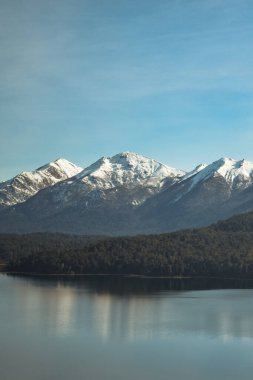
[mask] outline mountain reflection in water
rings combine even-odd
[[[104,342],[115,340],[117,341],[132,342],[136,340],[149,340],[154,338],[169,339],[171,335],[180,334],[186,334],[207,335],[211,337],[219,337],[225,340],[236,338],[251,339],[253,335],[253,305],[252,301],[253,290],[238,289],[232,290],[217,290],[216,287],[248,287],[250,283],[237,281],[226,282],[210,280],[182,280],[116,277],[104,277],[96,276],[92,277],[67,278],[69,277],[51,278],[9,277],[7,281],[14,281],[17,285],[14,289],[14,297],[19,300],[18,305],[21,327],[29,330],[33,328],[40,329],[60,335],[70,335],[77,332],[91,335]],[[210,290],[190,290],[193,288]]]
[[[4,380],[137,380],[252,380],[253,364],[253,296],[252,283],[239,281],[183,280],[95,276],[71,277],[50,277],[38,278],[0,275],[0,378]]]

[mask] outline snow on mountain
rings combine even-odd
[[[17,207],[6,207],[0,214],[0,231],[55,231],[88,234],[107,234],[111,235],[162,232],[207,225],[216,221],[241,212],[253,211],[253,163],[245,160],[238,161],[228,158],[222,158],[208,165],[202,163],[189,173],[166,166],[155,160],[130,152],[124,152],[111,157],[103,157],[85,169],[79,168],[65,160],[59,159],[32,172],[24,172],[9,181],[0,184],[0,205],[12,205],[23,203]]]
[[[180,201],[185,195],[190,193],[195,187],[207,181],[212,178],[215,179],[222,177],[227,187],[228,197],[231,192],[237,190],[242,190],[250,186],[253,182],[253,162],[242,160],[237,161],[231,158],[222,158],[208,165],[206,164],[202,164],[198,166],[192,171],[188,173],[184,176],[178,181],[178,185],[173,193],[173,197],[171,200],[172,203],[176,203]],[[219,195],[217,191],[217,196]]]
[[[52,175],[56,174],[56,170],[62,178],[65,177],[64,179],[73,177],[73,176],[77,174],[84,169],[80,167],[79,167],[67,160],[63,158],[60,158],[56,160],[37,169],[35,172],[38,172],[42,174],[52,174]]]
[[[184,175],[186,172],[173,168],[169,167],[155,160],[130,152],[123,152],[111,157],[103,157],[77,175],[76,177],[84,183],[94,184],[95,185],[107,189],[119,186],[127,185],[132,183],[136,185],[146,183],[151,185],[160,187],[164,179],[168,177],[174,178],[176,180]]]
[[[204,181],[208,179],[213,176],[219,176],[223,177],[229,186],[232,191],[239,188],[244,188],[251,184],[253,180],[253,162],[242,160],[237,161],[233,159],[229,158],[221,158],[199,171],[196,175],[192,176],[192,184],[190,190],[199,183]]]
[[[93,210],[94,215],[97,209],[106,209],[108,213],[108,208],[123,210],[130,210],[145,202],[149,197],[158,192],[163,188],[164,181],[173,183],[179,180],[186,172],[166,166],[155,160],[134,153],[124,152],[111,157],[103,157],[73,177],[49,187],[38,194],[25,204],[26,209],[32,210],[40,215],[51,212],[70,209],[77,214],[86,210]],[[48,206],[43,206],[50,204],[50,208],[48,211]]]
[[[233,188],[244,187],[251,183],[253,179],[253,162],[248,161],[244,159],[237,161],[234,160],[229,158],[224,158],[220,160],[220,165],[217,171],[217,172],[225,178],[228,184]]]
[[[200,172],[208,166],[207,164],[199,164],[201,165],[196,166],[196,168],[191,171],[186,173],[182,178],[181,180],[184,180],[194,176],[196,174]]]
[[[19,203],[22,203],[42,189],[55,184],[58,182],[74,176],[84,169],[77,166],[63,158],[60,158],[43,166],[33,171],[29,172],[23,172],[19,174],[13,178],[7,181],[0,183],[0,206],[4,207],[8,206],[12,206]]]

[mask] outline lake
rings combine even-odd
[[[1,274],[0,279],[0,380],[7,380],[152,380],[247,380],[252,380],[253,366],[253,295],[252,284],[236,281],[147,279],[147,278],[97,276],[46,278],[13,277]]]

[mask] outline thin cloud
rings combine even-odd
[[[178,130],[186,131],[196,127],[201,137],[203,123],[211,134],[220,129],[221,123],[227,134],[232,127],[238,133],[234,120],[244,128],[252,113],[253,73],[252,24],[253,6],[250,0],[218,0],[207,1],[197,0],[124,1],[109,0],[105,2],[71,0],[54,1],[44,0],[8,1],[2,0],[0,7],[0,28],[1,56],[0,69],[1,153],[4,158],[3,165],[7,165],[10,153],[23,158],[29,149],[31,159],[35,148],[37,157],[52,157],[55,150],[79,157],[84,154],[91,156],[95,150],[102,152],[105,142],[109,150],[117,151],[116,146],[129,145],[140,151],[151,149],[149,139],[156,138],[156,150],[160,156],[160,148],[167,155],[163,141],[173,137],[175,145],[186,144]],[[137,128],[141,131],[135,144],[135,132]],[[227,93],[235,94],[231,102]],[[210,148],[205,140],[203,150]],[[187,136],[188,142],[194,144],[194,140]],[[7,148],[12,145],[14,154]],[[211,102],[214,92],[216,101]],[[77,146],[80,153],[76,153]]]

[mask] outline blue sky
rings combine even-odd
[[[1,164],[0,179],[6,179],[23,170],[33,169],[59,157],[64,157],[82,166],[87,165],[104,155],[113,155],[121,151],[134,151],[157,159],[169,165],[187,170],[201,162],[210,162],[223,156],[253,160],[253,2],[249,0],[53,0],[0,0],[0,7],[0,160]]]

